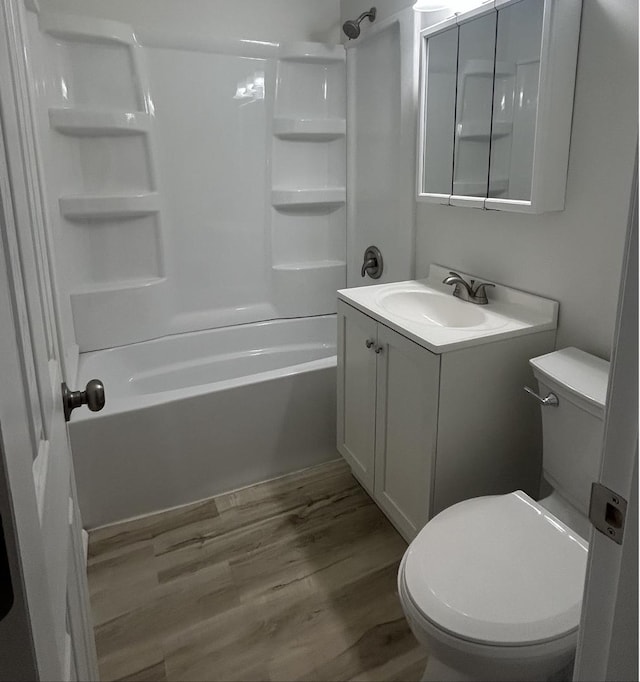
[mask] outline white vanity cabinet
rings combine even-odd
[[[555,322],[533,325],[527,333],[496,332],[493,338],[443,345],[434,352],[427,347],[431,345],[394,316],[383,317],[374,301],[377,289],[398,287],[403,283],[339,291],[338,309],[337,447],[363,486],[408,542],[438,512],[462,499],[522,489],[535,498],[540,483],[541,445],[540,413],[537,404],[522,389],[533,381],[528,359],[554,350]]]
[[[338,309],[338,448],[361,483],[406,538],[413,538],[429,518],[432,469],[435,457],[440,365],[439,356],[428,351],[355,309],[339,301]]]

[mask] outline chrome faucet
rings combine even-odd
[[[451,285],[455,285],[453,295],[464,301],[470,302],[475,304],[484,305],[488,304],[488,299],[486,293],[486,287],[495,287],[494,284],[483,282],[476,283],[472,278],[469,283],[462,278],[457,272],[450,271],[449,276],[443,280],[443,284]]]

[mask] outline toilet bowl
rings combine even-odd
[[[422,680],[570,680],[576,646],[588,550],[586,539],[589,490],[583,490],[587,479],[596,480],[600,458],[608,368],[607,362],[572,348],[530,360],[542,394],[553,392],[559,403],[557,407],[543,407],[544,452],[542,469],[555,490],[549,497],[537,502],[521,491],[466,500],[445,509],[427,523],[407,549],[398,572],[398,590],[404,613],[417,640],[425,646],[430,657]]]

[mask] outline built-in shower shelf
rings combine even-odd
[[[151,127],[151,117],[145,112],[112,112],[83,110],[67,108],[50,108],[49,113],[50,126],[60,132],[68,135],[85,137],[108,136],[122,136],[148,133]]]
[[[120,219],[136,218],[158,213],[160,209],[160,201],[158,193],[144,193],[135,195],[95,196],[89,195],[61,197],[59,203],[61,214],[69,220],[82,221],[89,220],[102,221]]]
[[[345,48],[341,45],[326,45],[321,43],[301,42],[280,45],[279,59],[283,61],[292,61],[306,63],[329,63],[345,61],[346,55]]]
[[[166,308],[166,278],[156,277],[144,279],[123,280],[107,283],[88,285],[80,289],[70,292],[70,300],[74,321],[74,327],[77,341],[81,348],[100,349],[134,342],[149,338],[150,330],[160,337],[161,324]]]
[[[45,12],[39,14],[39,23],[41,30],[56,38],[69,41],[99,43],[104,44],[133,45],[137,43],[136,38],[131,26],[116,21],[63,13]]]
[[[482,141],[490,138],[497,139],[510,135],[513,127],[511,122],[493,122],[491,127],[489,122],[473,121],[459,123],[457,127],[457,135],[459,139],[474,141]]]
[[[89,296],[96,294],[120,292],[133,292],[139,290],[146,290],[150,287],[154,287],[167,281],[165,277],[150,277],[146,278],[125,280],[87,285],[72,292],[71,295],[76,297]]]
[[[330,141],[344,137],[346,133],[346,123],[345,119],[333,118],[276,118],[274,121],[274,135],[279,138],[284,140],[299,141],[317,141],[319,142]]]
[[[324,212],[336,209],[345,204],[346,200],[346,192],[345,188],[317,188],[315,189],[274,189],[272,192],[272,205],[277,209],[284,211],[288,210],[293,211],[305,210],[312,211],[320,211]]]
[[[306,272],[316,270],[343,270],[346,266],[346,262],[337,260],[321,260],[317,261],[312,261],[285,263],[274,265],[272,270],[279,272]]]
[[[281,314],[287,316],[330,314],[336,311],[336,290],[346,287],[346,262],[337,260],[294,262],[274,265],[272,269],[273,277],[273,288],[278,309]]]

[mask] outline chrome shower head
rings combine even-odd
[[[368,17],[371,22],[375,20],[377,11],[375,7],[373,7],[368,11],[363,13],[355,20],[348,20],[343,25],[343,30],[346,36],[351,40],[358,38],[361,32],[360,25],[363,20]]]

